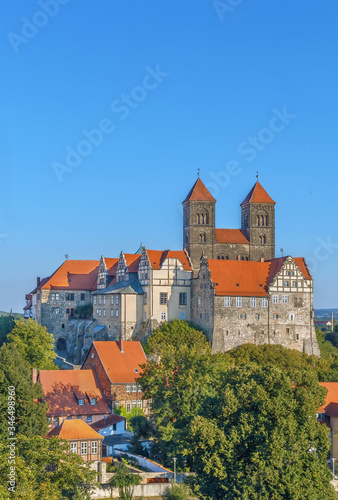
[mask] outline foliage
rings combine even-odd
[[[61,441],[55,437],[49,440],[38,436],[29,438],[19,435],[16,444],[16,485],[15,492],[10,495],[10,499],[31,500],[42,499],[46,500],[77,499],[86,500],[90,498],[90,492],[96,483],[96,472],[90,469],[90,463],[85,463],[80,456],[69,452],[69,444],[65,441]],[[5,444],[0,444],[0,491],[6,487],[6,476],[9,466],[7,462],[8,452]],[[0,496],[5,499],[9,497]]]
[[[316,333],[319,346],[321,354],[321,368],[318,372],[318,376],[320,381],[338,381],[338,348],[334,347],[331,342],[325,340],[325,333],[318,329],[316,329]]]
[[[137,407],[133,408],[132,408],[130,412],[127,412],[126,407],[123,405],[116,407],[114,404],[113,413],[114,413],[124,417],[127,419],[127,424],[128,430],[129,430],[133,431],[132,422],[134,418],[139,417],[144,417],[144,413],[142,409]]]
[[[251,499],[270,500],[289,498],[296,500],[316,499],[327,500],[337,498],[330,483],[331,475],[326,463],[330,445],[327,429],[316,421],[317,402],[323,402],[325,390],[319,385],[315,374],[308,370],[300,372],[292,378],[280,369],[272,366],[252,366],[234,368],[227,373],[219,393],[208,400],[202,411],[192,420],[186,433],[186,444],[185,453],[193,458],[194,469],[196,474],[192,481],[197,495],[204,500],[247,500]]]
[[[3,315],[5,316],[0,316],[0,345],[2,345],[4,341],[5,342],[8,335],[11,332],[15,325],[15,321],[13,316],[7,315]]]
[[[150,420],[148,419],[143,415],[139,415],[131,418],[130,421],[131,426],[135,435],[137,435],[139,439],[148,439],[153,435],[154,429],[152,424]]]
[[[128,468],[125,461],[121,460],[123,461],[116,466],[116,472],[114,476],[110,479],[109,484],[112,488],[119,488],[119,496],[120,500],[132,500],[134,486],[140,484],[141,480],[141,476],[139,474],[131,473]]]
[[[170,485],[170,486],[167,490],[163,495],[162,497],[167,500],[188,500],[188,490],[185,484],[176,484],[174,483]]]
[[[7,420],[4,416],[7,413],[8,387],[15,387],[15,416],[16,420],[15,427],[17,433],[30,437],[37,435],[44,436],[47,432],[47,405],[37,401],[44,395],[40,384],[32,384],[31,369],[28,362],[24,359],[21,353],[14,343],[11,344],[3,344],[0,349],[0,406],[3,417],[0,420],[0,435],[3,439],[8,435],[7,426]]]
[[[91,319],[93,315],[93,304],[91,303],[85,303],[87,304],[78,305],[75,309],[74,313],[75,313],[76,318],[81,319]]]
[[[26,320],[19,320],[15,322],[15,326],[8,336],[8,340],[20,350],[24,358],[29,362],[30,366],[39,369],[57,369],[53,361],[56,357],[54,350],[55,345],[53,335],[47,332],[47,329],[36,321],[32,319]]]

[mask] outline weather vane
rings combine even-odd
[[[283,256],[284,249],[282,247],[280,250],[282,254],[282,258]]]
[[[197,173],[199,178],[200,176],[200,168],[198,168],[198,172]]]
[[[256,173],[256,177],[258,180],[259,176],[259,172],[257,169]]]

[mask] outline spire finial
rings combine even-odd
[[[256,177],[258,181],[259,176],[259,172],[257,169],[256,173]]]
[[[198,167],[197,172],[198,177],[200,177],[200,167],[199,169]]]

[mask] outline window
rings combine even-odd
[[[92,420],[92,415],[87,415],[87,420],[86,418],[87,422],[91,422]]]
[[[115,304],[118,305],[119,303],[119,298],[117,295],[115,298]]]
[[[78,404],[79,406],[83,406],[84,404],[84,399],[83,398],[79,398],[78,400]]]
[[[118,317],[119,316],[119,312],[117,308],[115,311],[115,317]]]
[[[132,408],[135,408],[137,404],[137,402],[138,401],[134,400],[132,402]]]
[[[113,424],[112,428],[113,426],[113,431],[116,431],[117,427],[116,423],[114,424]]]
[[[65,419],[70,420],[73,418],[71,416],[66,416],[68,417]]]
[[[98,316],[101,317],[101,309],[98,309]]]
[[[106,296],[103,296],[103,305],[107,304],[106,303]]]
[[[147,318],[147,314],[145,313],[144,313],[144,320],[145,322]]]
[[[141,392],[142,392],[142,388],[139,384],[138,386],[138,391]]]
[[[200,233],[199,237],[199,241],[204,243],[205,241],[206,243],[206,234],[204,233]]]
[[[279,300],[279,296],[277,295],[273,295],[273,304],[278,304]]]
[[[230,297],[224,297],[224,306],[226,307],[230,307]]]
[[[186,318],[186,313],[185,312],[181,312],[180,315],[180,320],[185,320]]]
[[[179,296],[179,305],[187,305],[187,293],[180,293]]]
[[[246,319],[246,314],[244,313],[245,314],[240,314],[238,315],[239,319]]]
[[[55,301],[58,301],[60,297],[60,294],[58,293],[52,293],[51,296],[51,300],[53,301],[57,300]]]
[[[297,282],[295,281],[292,282],[292,287],[297,288]]]
[[[105,318],[106,314],[106,309],[103,309],[103,315]]]
[[[205,319],[208,320],[209,320],[209,313],[205,313]]]
[[[198,297],[198,306],[201,306],[202,300],[201,302],[201,297]]]
[[[99,296],[99,302],[98,302],[100,306],[102,303],[102,298],[103,297]]]
[[[162,321],[166,321],[166,312],[161,312],[161,319]]]
[[[161,291],[160,296],[160,304],[167,304],[167,295],[169,294],[165,293],[162,293]]]
[[[66,300],[69,301],[74,301],[74,293],[67,293],[66,296]]]
[[[268,307],[268,300],[267,298],[263,298],[262,301],[262,307]]]
[[[142,400],[138,400],[137,403],[137,407],[141,409],[143,408],[143,401]]]
[[[60,314],[60,308],[58,307],[52,307],[51,309],[51,313],[54,314]]]
[[[96,405],[97,403],[97,399],[95,398],[90,398],[90,405]]]
[[[317,415],[317,419],[321,420],[325,419],[325,413],[318,413]]]
[[[132,385],[132,392],[137,392],[137,385]]]
[[[97,454],[98,452],[98,442],[96,441],[92,441],[91,444],[91,453],[93,454]]]
[[[131,385],[126,385],[126,392],[131,392]]]
[[[77,451],[77,442],[71,442],[70,445],[70,451],[71,453],[75,453],[76,455]]]
[[[81,455],[87,455],[87,442],[81,442]]]
[[[286,328],[286,333],[289,334],[290,334],[290,328]]]
[[[303,321],[303,315],[299,315],[299,321]]]
[[[258,313],[255,314],[255,319],[258,320],[260,319],[260,314]]]
[[[242,307],[242,297],[236,297],[236,307]]]
[[[111,305],[114,305],[114,296],[111,296]]]
[[[299,334],[296,334],[296,340],[299,340]]]
[[[80,296],[80,300],[83,301],[85,300],[85,293],[81,293]]]
[[[111,309],[111,317],[114,317],[114,309]]]
[[[53,422],[54,424],[58,424],[59,420],[58,417],[54,417]]]
[[[273,317],[274,320],[278,320],[278,314],[274,314]]]
[[[289,320],[292,321],[296,318],[295,317],[294,314],[290,314],[289,316]]]
[[[251,307],[256,307],[256,299],[255,297],[251,297],[250,302]]]
[[[287,303],[288,301],[288,296],[287,295],[283,295],[282,300],[283,303]]]
[[[94,359],[94,353],[92,351],[91,355],[91,359]]]
[[[132,406],[131,402],[126,402],[126,411],[129,412],[131,411],[132,407]]]
[[[95,295],[93,301],[94,305],[98,304],[97,303],[97,298]]]
[[[289,281],[285,281],[284,283],[284,287],[289,287]]]
[[[144,292],[143,299],[143,303],[146,304],[147,304],[147,292]]]

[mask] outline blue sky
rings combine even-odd
[[[306,257],[315,280],[315,307],[338,307],[338,249],[336,192],[338,147],[337,134],[338,42],[337,31],[338,3],[333,0],[321,4],[317,2],[282,0],[229,0],[205,1],[187,0],[137,1],[19,0],[8,4],[0,22],[0,55],[2,60],[0,134],[1,173],[0,220],[0,310],[22,311],[25,294],[35,287],[36,276],[48,276],[63,262],[66,252],[73,259],[99,259],[101,255],[116,257],[121,250],[135,253],[141,241],[150,249],[182,248],[182,201],[195,181],[198,167],[202,179],[217,199],[217,227],[240,227],[240,204],[254,183],[257,169],[262,185],[276,201],[276,257],[284,247],[284,254]]]

